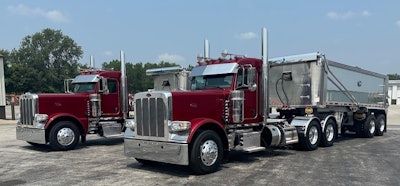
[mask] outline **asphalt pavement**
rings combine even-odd
[[[400,185],[400,152],[400,106],[390,106],[388,117],[388,131],[382,136],[376,136],[372,138],[356,138],[353,134],[349,134],[336,141],[334,146],[325,148],[321,147],[314,151],[302,151],[291,148],[270,150],[250,154],[233,151],[230,155],[228,161],[223,163],[219,171],[205,175],[195,175],[187,167],[162,163],[157,163],[150,165],[142,165],[132,158],[126,157],[123,152],[123,137],[109,138],[102,138],[95,135],[89,135],[86,144],[79,143],[75,150],[67,151],[52,151],[48,145],[32,146],[23,141],[15,140],[15,120],[0,120],[0,186],[15,185],[297,185],[364,185]]]

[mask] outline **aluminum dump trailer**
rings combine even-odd
[[[269,60],[269,101],[270,107],[276,107],[282,117],[293,115],[297,116],[312,115],[316,116],[323,120],[326,115],[335,115],[338,125],[339,131],[343,132],[347,129],[351,131],[358,131],[360,134],[367,127],[362,125],[365,123],[367,118],[371,115],[371,123],[381,122],[381,125],[371,124],[372,130],[379,129],[386,130],[387,96],[387,84],[388,80],[387,76],[359,68],[340,63],[326,59],[323,54],[317,52],[308,54],[275,58]]]

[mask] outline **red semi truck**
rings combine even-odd
[[[134,105],[135,119],[126,125],[124,151],[127,156],[134,157],[138,162],[145,163],[155,161],[189,166],[194,172],[202,174],[217,171],[222,160],[232,149],[247,152],[254,152],[276,147],[297,144],[306,150],[314,150],[321,146],[331,146],[338,135],[350,130],[364,137],[382,136],[386,129],[387,103],[387,80],[386,76],[326,59],[322,53],[315,53],[270,59],[267,58],[266,29],[263,29],[262,59],[244,57],[223,52],[223,57],[218,59],[210,59],[205,51],[205,58],[198,61],[198,65],[192,69],[189,75],[191,86],[189,91],[149,91],[135,94]],[[272,108],[276,108],[277,114],[270,114]]]
[[[21,96],[19,100],[20,108],[20,116],[16,128],[16,136],[18,140],[23,140],[33,145],[44,144],[49,143],[54,150],[69,150],[74,148],[80,139],[85,142],[87,134],[98,134],[105,137],[120,135],[124,128],[124,122],[128,117],[129,107],[126,78],[124,56],[121,50],[121,71],[97,70],[85,70],[72,80],[72,84],[71,91],[67,85],[66,93],[54,94],[41,94],[27,93]]]

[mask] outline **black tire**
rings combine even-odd
[[[193,171],[198,174],[204,174],[211,173],[217,171],[220,166],[223,156],[223,145],[221,139],[217,133],[211,130],[206,130],[199,133],[199,135],[195,138],[190,150],[190,161],[189,165],[192,170]]]
[[[51,146],[53,150],[70,150],[74,149],[77,144],[79,140],[79,131],[77,127],[72,122],[66,121],[61,121],[57,123],[56,123],[54,127],[50,130],[49,137],[49,141]]]
[[[381,114],[377,116],[375,122],[376,120],[375,127],[376,125],[375,131],[375,135],[378,136],[383,136],[384,130],[385,132],[386,124],[386,119],[385,115]]]
[[[302,148],[303,149],[309,151],[315,150],[318,148],[321,138],[321,128],[319,123],[315,120],[311,122],[307,128],[305,135],[306,136],[300,136],[299,141]]]
[[[325,124],[325,125],[321,140],[321,146],[326,147],[332,146],[337,135],[337,130],[336,123],[331,119],[329,119]]]
[[[376,120],[374,115],[369,115],[365,121],[366,122],[362,123],[362,131],[361,131],[363,135],[363,137],[367,138],[371,138],[374,137],[376,129]]]

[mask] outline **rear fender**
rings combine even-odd
[[[321,123],[319,119],[316,117],[296,117],[291,121],[291,125],[296,127],[297,129],[298,135],[304,137],[310,123],[315,120],[319,123]]]
[[[336,118],[332,115],[330,115],[324,119],[322,123],[321,121],[321,129],[323,133],[324,131],[325,127],[325,123],[326,124],[328,120],[332,119],[335,123],[337,126]]]

